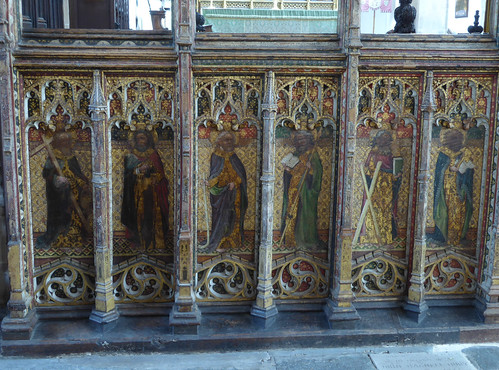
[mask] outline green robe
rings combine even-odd
[[[282,214],[281,231],[287,234],[291,231],[289,227],[294,228],[294,239],[298,248],[317,248],[319,242],[317,226],[318,214],[318,200],[321,187],[323,169],[321,161],[317,152],[313,151],[311,155],[309,151],[299,156],[300,162],[290,170],[285,170],[283,182],[284,186]],[[306,171],[306,163],[309,158],[311,166],[310,170]],[[299,202],[295,205],[296,215],[294,215],[293,208],[293,202]],[[292,241],[285,240],[286,245],[291,246]],[[296,199],[296,189],[300,189],[297,201]]]

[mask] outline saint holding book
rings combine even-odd
[[[365,162],[364,167],[363,176],[365,175],[366,184],[372,195],[369,200],[372,204],[371,211],[365,212],[365,216],[360,237],[361,243],[372,243],[384,245],[388,245],[392,243],[397,234],[397,207],[398,195],[402,179],[403,159],[399,157],[393,157],[392,146],[393,139],[389,131],[385,130],[380,130],[372,139],[371,149]],[[365,191],[361,208],[368,207],[368,197]]]

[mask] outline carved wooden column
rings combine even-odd
[[[496,212],[496,221],[493,229],[495,233],[495,237],[490,250],[492,256],[488,260],[491,266],[484,266],[485,271],[484,272],[485,279],[479,286],[479,294],[477,298],[477,307],[480,314],[485,323],[490,324],[495,324],[499,323],[499,238],[497,214]],[[497,191],[496,196],[496,209],[498,208],[497,201]]]
[[[5,205],[3,183],[0,187],[0,305],[6,306],[7,301],[4,301],[4,296],[6,300],[7,291],[10,291],[9,282],[7,274],[8,268],[7,234],[6,227],[6,220],[4,216],[5,212]],[[0,50],[4,50],[5,38],[5,32],[4,30],[7,25],[5,3],[0,0],[0,37],[2,41],[0,41]],[[0,167],[0,173],[3,173],[3,163]],[[1,109],[0,111],[0,124],[2,124]]]
[[[433,71],[427,71],[426,88],[422,103],[422,138],[420,164],[418,175],[418,194],[416,210],[414,244],[412,258],[412,267],[409,280],[410,284],[407,300],[404,307],[408,315],[412,317],[419,322],[423,320],[427,313],[428,307],[425,301],[424,292],[425,269],[426,253],[426,224],[428,200],[428,194],[430,179],[431,142],[432,138],[433,117],[436,107],[433,92]]]
[[[196,333],[201,320],[200,313],[194,298],[194,252],[192,215],[193,205],[193,153],[192,149],[193,135],[193,87],[192,64],[192,50],[194,42],[195,28],[195,5],[193,0],[177,0],[174,4],[173,14],[175,15],[174,23],[175,39],[178,55],[177,88],[179,99],[179,116],[181,131],[181,175],[179,188],[181,192],[180,197],[180,223],[179,244],[175,247],[176,277],[177,285],[174,304],[170,314],[170,323],[173,327],[174,333]]]
[[[362,45],[360,39],[360,5],[359,0],[350,1],[350,22],[348,36],[346,41],[348,57],[348,68],[343,78],[342,84],[347,84],[346,137],[343,136],[344,149],[343,195],[341,232],[332,255],[334,264],[331,270],[331,293],[324,308],[331,326],[334,321],[351,320],[359,319],[358,313],[352,303],[354,297],[351,289],[352,243],[354,233],[352,219],[352,207],[354,155],[355,151],[356,130],[359,75],[358,67],[360,55],[360,49]]]
[[[496,41],[496,45],[499,46],[499,2],[495,1],[487,1],[487,7],[484,14],[481,16],[485,16],[484,21],[484,29],[485,33],[488,33],[495,36]]]
[[[262,208],[261,241],[259,249],[257,298],[251,310],[251,315],[265,319],[271,318],[277,314],[277,309],[274,303],[272,295],[272,251],[273,229],[273,206],[275,174],[274,154],[275,150],[275,119],[277,111],[277,105],[275,95],[275,81],[273,71],[268,71],[266,78],[266,88],[264,100],[262,105],[263,123],[263,171],[261,179],[262,185]]]
[[[89,108],[92,124],[92,169],[93,199],[95,267],[96,271],[95,282],[95,306],[89,319],[99,323],[107,323],[115,320],[119,317],[115,305],[111,272],[112,264],[112,242],[110,222],[112,217],[110,207],[111,202],[110,197],[109,180],[111,176],[109,172],[109,132],[106,126],[106,115],[107,109],[106,100],[102,92],[101,81],[102,77],[100,71],[94,71],[93,78],[93,89]]]
[[[491,236],[488,247],[489,249],[489,255],[484,258],[483,273],[484,279],[479,283],[476,306],[485,323],[495,324],[499,323],[499,187],[497,185],[495,197],[495,210],[494,223],[489,230]],[[496,127],[499,123],[499,100],[496,112]],[[497,179],[498,168],[492,172],[492,177]],[[496,128],[496,134],[499,129]]]
[[[21,229],[19,188],[21,185],[18,181],[18,170],[17,165],[20,161],[20,150],[16,138],[16,125],[19,121],[18,105],[18,97],[14,94],[17,89],[16,72],[13,68],[12,50],[15,46],[19,35],[20,13],[18,8],[19,4],[15,1],[0,0],[0,91],[4,92],[0,97],[0,114],[2,138],[5,202],[7,227],[8,268],[10,279],[10,297],[7,305],[9,312],[2,322],[2,331],[3,339],[29,339],[37,320],[36,315],[32,307],[32,289],[28,271],[31,268],[26,247],[21,240]]]

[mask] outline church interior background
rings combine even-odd
[[[480,322],[472,325],[496,330],[499,322],[499,248],[495,249],[499,218],[497,173],[498,149],[499,4],[492,0],[458,0],[436,10],[423,0],[412,1],[417,10],[416,33],[386,33],[394,27],[395,0],[335,0],[319,1],[255,0],[101,1],[98,9],[91,1],[0,0],[0,115],[2,133],[4,230],[0,256],[2,304],[6,306],[2,327],[4,353],[16,353],[16,348],[32,342],[37,328],[66,318],[105,325],[130,317],[146,322],[151,317],[167,318],[167,335],[196,335],[216,314],[238,315],[270,327],[274,319],[286,317],[286,330],[292,330],[295,319],[314,315],[332,330],[365,321],[365,312],[402,312],[416,324],[423,323],[434,308],[472,307]],[[477,10],[484,33],[467,33]],[[219,333],[224,339],[224,320],[218,320]]]

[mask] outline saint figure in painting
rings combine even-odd
[[[207,245],[204,250],[209,253],[216,252],[224,252],[229,249],[233,249],[241,246],[244,240],[244,218],[248,207],[247,186],[247,178],[245,169],[243,164],[235,152],[236,139],[233,133],[224,131],[217,138],[215,144],[215,149],[211,156],[210,167],[210,173],[206,183],[209,189],[212,212],[212,224],[210,238]]]
[[[402,167],[402,158],[394,158],[392,150],[392,136],[389,131],[381,130],[373,137],[370,151],[364,165],[364,171],[367,187],[370,193],[370,200],[367,199],[367,192],[364,190],[363,203],[362,208],[368,207],[361,233],[361,243],[374,243],[384,245],[392,244],[393,240],[397,235],[397,205],[398,195],[401,183]],[[368,201],[373,205],[369,210]]]
[[[363,114],[367,114],[369,112],[370,104],[370,99],[368,95],[367,97],[367,92],[364,88],[364,91],[363,89],[360,98],[359,96],[358,111],[359,115]]]
[[[91,226],[86,219],[91,212],[91,196],[88,178],[84,175],[72,148],[72,138],[70,133],[63,131],[57,131],[54,135],[51,145],[46,140],[45,144],[49,155],[44,165],[42,175],[46,183],[47,215],[47,228],[45,233],[36,239],[36,248],[48,249],[52,246],[74,246],[81,242],[84,236],[90,234]]]
[[[281,224],[281,241],[287,245],[305,249],[319,249],[319,242],[317,226],[318,212],[318,199],[321,188],[323,168],[321,160],[314,145],[314,138],[312,133],[307,131],[297,131],[293,139],[294,151],[285,156],[281,162],[284,166],[283,185],[283,200]]]
[[[435,224],[435,232],[427,236],[434,241],[454,245],[460,245],[466,238],[473,212],[473,181],[474,171],[473,156],[471,150],[464,146],[464,135],[462,130],[447,130],[442,139],[442,146],[437,158],[434,179],[434,190],[433,213]]]
[[[485,96],[485,91],[483,90],[481,90],[477,99],[477,101],[476,112],[479,114],[486,115],[487,113],[487,99]]]
[[[154,136],[155,132],[144,130],[138,130],[132,133],[132,140],[133,150],[124,158],[124,182],[121,221],[126,227],[126,237],[131,240],[134,245],[146,250],[160,249],[165,248],[165,240],[167,236],[169,207],[168,202],[168,181],[165,175],[163,163],[155,147]]]

